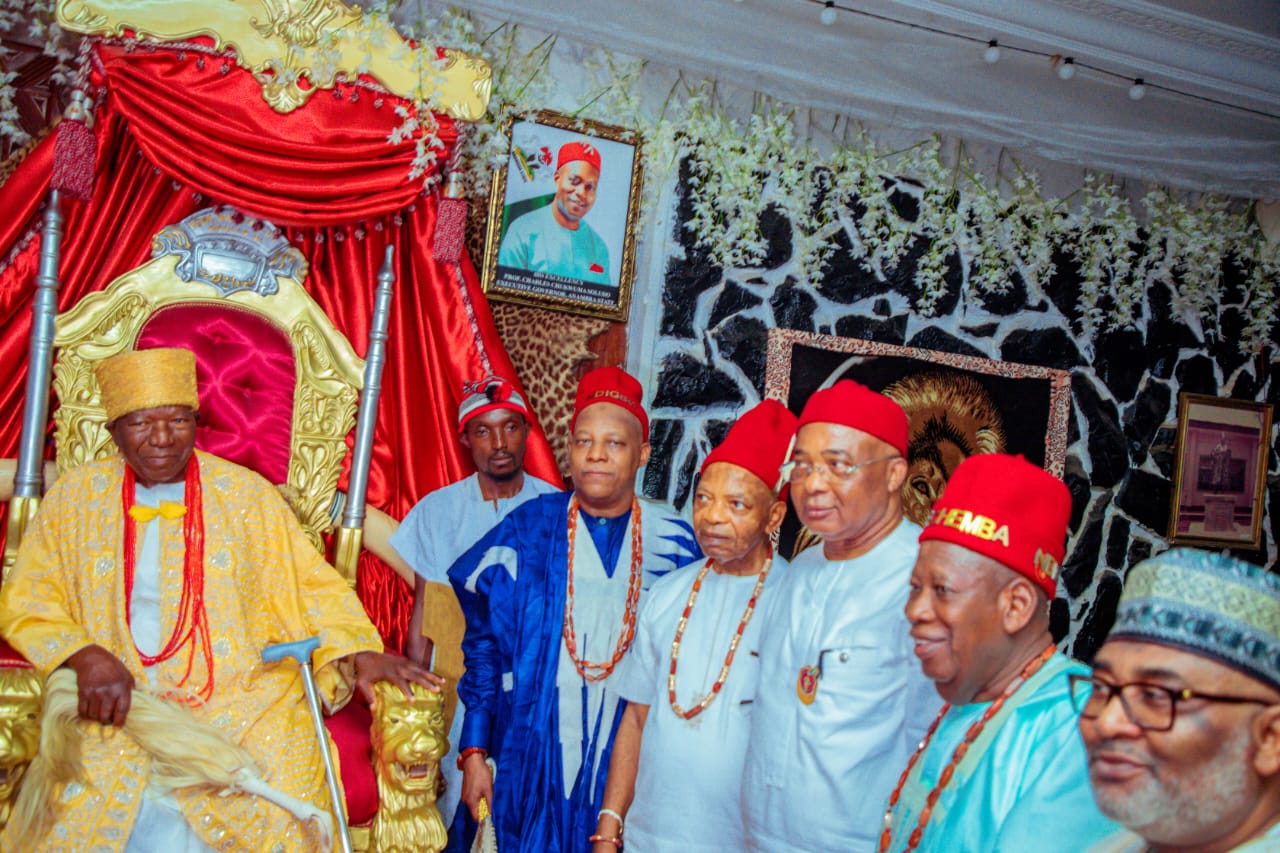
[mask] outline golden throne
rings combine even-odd
[[[390,249],[379,282],[367,365],[303,288],[308,262],[275,227],[225,208],[209,208],[161,230],[153,240],[152,259],[90,295],[56,319],[52,384],[60,403],[54,415],[56,460],[59,472],[118,452],[105,426],[93,364],[124,350],[179,345],[196,352],[201,394],[201,419],[196,442],[199,448],[254,469],[280,487],[317,549],[325,550],[324,536],[337,522],[335,507],[343,506],[334,564],[354,584],[376,405],[392,284]],[[356,847],[379,850],[440,850],[444,845],[444,829],[435,805],[439,757],[447,747],[441,697],[423,695],[411,706],[395,691],[380,690],[376,732],[369,709],[354,700],[327,721],[337,750]],[[29,694],[34,681],[18,666],[0,668],[0,721],[10,722],[9,740],[0,739],[0,797],[18,781],[36,746],[17,723],[33,724]],[[24,525],[39,499],[16,498],[4,562],[10,566]],[[356,425],[359,412],[346,501],[337,492],[350,433]]]

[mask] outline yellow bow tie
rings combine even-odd
[[[186,507],[182,504],[166,501],[162,501],[158,507],[151,507],[140,505],[136,505],[130,508],[129,513],[132,518],[139,523],[144,524],[148,523],[160,515],[169,520],[176,520],[182,518],[186,512]]]

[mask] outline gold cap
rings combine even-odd
[[[95,369],[108,425],[125,414],[141,410],[174,405],[188,406],[194,410],[199,406],[195,355],[190,351],[180,348],[153,348],[122,353],[100,362]]]

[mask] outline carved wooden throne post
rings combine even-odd
[[[198,447],[253,469],[280,487],[317,549],[324,551],[323,535],[335,526],[336,489],[347,450],[346,439],[359,417],[336,564],[348,581],[354,585],[377,398],[393,279],[389,255],[379,280],[367,363],[360,358],[302,286],[308,267],[305,257],[271,224],[256,221],[227,208],[209,208],[161,231],[153,240],[153,259],[85,298],[57,319],[52,383],[60,404],[54,415],[57,465],[60,471],[117,453],[108,431],[93,368],[98,361],[129,349],[181,345],[196,353],[201,395],[201,420],[196,442]],[[373,783],[361,784],[353,761],[368,764],[368,729],[352,722],[345,709],[330,729],[343,759],[343,777],[353,824],[370,819],[353,806],[353,788],[365,788],[371,800]],[[18,765],[11,759],[27,741],[13,734],[0,742],[0,769]],[[11,530],[4,562],[9,566],[22,532]],[[0,719],[17,716],[4,710],[19,699],[0,691]],[[427,738],[448,743],[439,715],[422,718],[441,727]],[[409,770],[383,759],[378,772],[408,774]],[[411,810],[402,800],[383,821],[395,821]],[[444,846],[424,837],[415,849],[437,850]],[[435,800],[433,792],[422,792],[424,810]]]

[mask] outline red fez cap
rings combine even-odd
[[[767,399],[743,414],[730,429],[725,438],[704,460],[700,473],[715,462],[727,462],[745,469],[760,478],[776,495],[785,483],[779,470],[790,455],[797,419],[786,407],[776,400]]]
[[[933,539],[951,542],[993,559],[1034,581],[1052,599],[1065,549],[1066,532],[1071,509],[1071,493],[1061,480],[1020,456],[1001,454],[976,454],[959,464],[932,510],[930,520],[920,536],[920,542]]]
[[[556,166],[557,171],[567,163],[575,161],[584,161],[590,164],[599,172],[601,168],[601,157],[599,149],[591,143],[582,141],[574,141],[564,145],[559,149]]]
[[[797,429],[809,423],[832,423],[847,426],[869,434],[890,444],[905,457],[908,447],[908,419],[900,405],[890,398],[849,379],[842,379],[829,388],[813,392],[798,419]]]
[[[618,367],[606,367],[593,370],[582,377],[577,389],[573,416],[569,429],[574,430],[578,415],[587,407],[595,403],[610,403],[620,407],[632,414],[639,420],[644,440],[648,440],[649,424],[647,415],[642,406],[642,387],[638,380]]]
[[[463,387],[463,399],[459,406],[458,421],[460,430],[465,429],[467,423],[475,417],[493,410],[504,409],[519,413],[524,416],[526,420],[530,419],[530,413],[526,402],[512,382],[497,376],[487,376],[478,380],[465,383]]]

